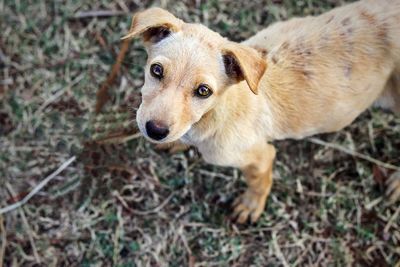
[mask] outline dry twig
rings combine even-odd
[[[284,267],[289,267],[289,265],[286,260],[279,246],[276,233],[275,231],[273,232],[272,233],[272,240],[275,251],[277,255],[277,256],[281,262]]]
[[[400,167],[387,163],[380,161],[364,154],[362,154],[358,152],[333,143],[326,142],[317,138],[308,138],[307,140],[310,142],[327,147],[340,151],[365,160],[373,163],[379,166],[389,169],[400,171]]]
[[[25,196],[22,200],[0,209],[0,214],[3,214],[16,209],[20,207],[26,203],[35,195],[49,182],[65,169],[73,162],[75,161],[76,157],[74,156],[68,160],[61,165],[57,170],[47,177],[34,188],[29,194]]]
[[[80,12],[77,13],[71,18],[74,19],[92,18],[99,17],[105,17],[120,16],[125,15],[128,13],[124,11],[105,10],[90,10],[92,11],[88,11]]]
[[[150,210],[145,211],[141,211],[135,210],[129,207],[129,206],[119,193],[116,191],[114,191],[113,194],[114,197],[121,203],[123,207],[131,213],[137,215],[142,215],[142,216],[151,214],[159,212],[165,206],[166,206],[171,199],[175,194],[176,193],[171,193],[160,205]]]
[[[2,215],[0,215],[0,227],[1,239],[0,256],[0,267],[3,267],[5,251],[7,242],[6,234],[6,230],[4,224],[4,220]]]
[[[97,93],[97,97],[96,101],[95,112],[98,113],[100,112],[102,108],[109,99],[108,91],[111,86],[114,82],[120,70],[122,62],[129,47],[130,42],[129,38],[122,41],[122,42],[119,54],[118,55],[115,63],[112,67],[112,68],[111,72],[107,78],[103,83]]]
[[[33,254],[36,261],[36,263],[40,264],[42,262],[38,253],[37,247],[36,247],[33,236],[33,232],[31,228],[25,215],[25,213],[23,207],[20,208],[22,209],[19,209],[20,216],[21,218],[30,242]],[[15,196],[16,194],[11,185],[7,182],[6,185],[7,188],[11,197]]]

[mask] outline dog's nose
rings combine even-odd
[[[165,125],[161,123],[156,121],[150,120],[151,121],[147,121],[145,126],[147,134],[149,137],[155,140],[160,140],[166,137],[169,133],[169,129]]]

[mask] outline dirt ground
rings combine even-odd
[[[163,6],[185,21],[202,23],[235,41],[243,40],[275,21],[284,20],[294,16],[316,15],[346,2],[335,0],[176,1],[99,0],[89,1],[0,0],[0,209],[22,200],[44,179],[72,157],[77,157],[21,207],[0,215],[0,266],[104,266],[395,266],[400,264],[400,211],[399,202],[390,205],[384,193],[391,170],[385,164],[400,166],[400,118],[378,109],[369,109],[351,125],[338,133],[322,135],[304,140],[274,142],[278,151],[274,174],[275,183],[265,211],[257,225],[236,226],[229,218],[231,200],[246,188],[240,172],[231,168],[221,168],[205,164],[195,150],[171,155],[158,151],[137,133],[134,113],[140,102],[139,88],[143,82],[143,68],[146,59],[145,52],[139,41],[134,41],[122,65],[121,73],[111,89],[110,100],[100,115],[94,114],[96,91],[107,76],[119,50],[120,38],[128,30],[132,12],[151,6]]]

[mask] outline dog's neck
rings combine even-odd
[[[254,95],[248,87],[245,80],[228,88],[221,99],[215,107],[203,115],[203,117],[196,123],[192,127],[181,140],[192,145],[213,141],[217,141],[218,138],[229,139],[229,135],[234,135],[240,138],[247,138],[244,136],[237,136],[244,132],[253,133],[255,132],[267,141],[278,140],[289,138],[302,138],[309,135],[308,128],[301,124],[301,119],[296,108],[298,105],[291,95],[283,94],[279,88],[265,81],[260,84],[258,95]],[[246,117],[255,118],[255,121],[249,121]],[[244,131],[245,127],[249,131]]]

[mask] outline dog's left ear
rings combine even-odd
[[[241,44],[235,43],[230,43],[224,47],[222,51],[223,59],[226,73],[229,77],[237,82],[244,80],[246,81],[250,89],[254,94],[258,94],[258,85],[267,67],[266,60],[262,58],[258,52],[254,49],[250,47]]]
[[[128,39],[136,37],[141,35],[145,43],[156,43],[167,37],[171,32],[178,32],[181,28],[183,24],[183,21],[177,18],[172,14],[165,10],[160,8],[151,8],[138,13],[133,16],[131,26],[129,32],[121,39]]]

